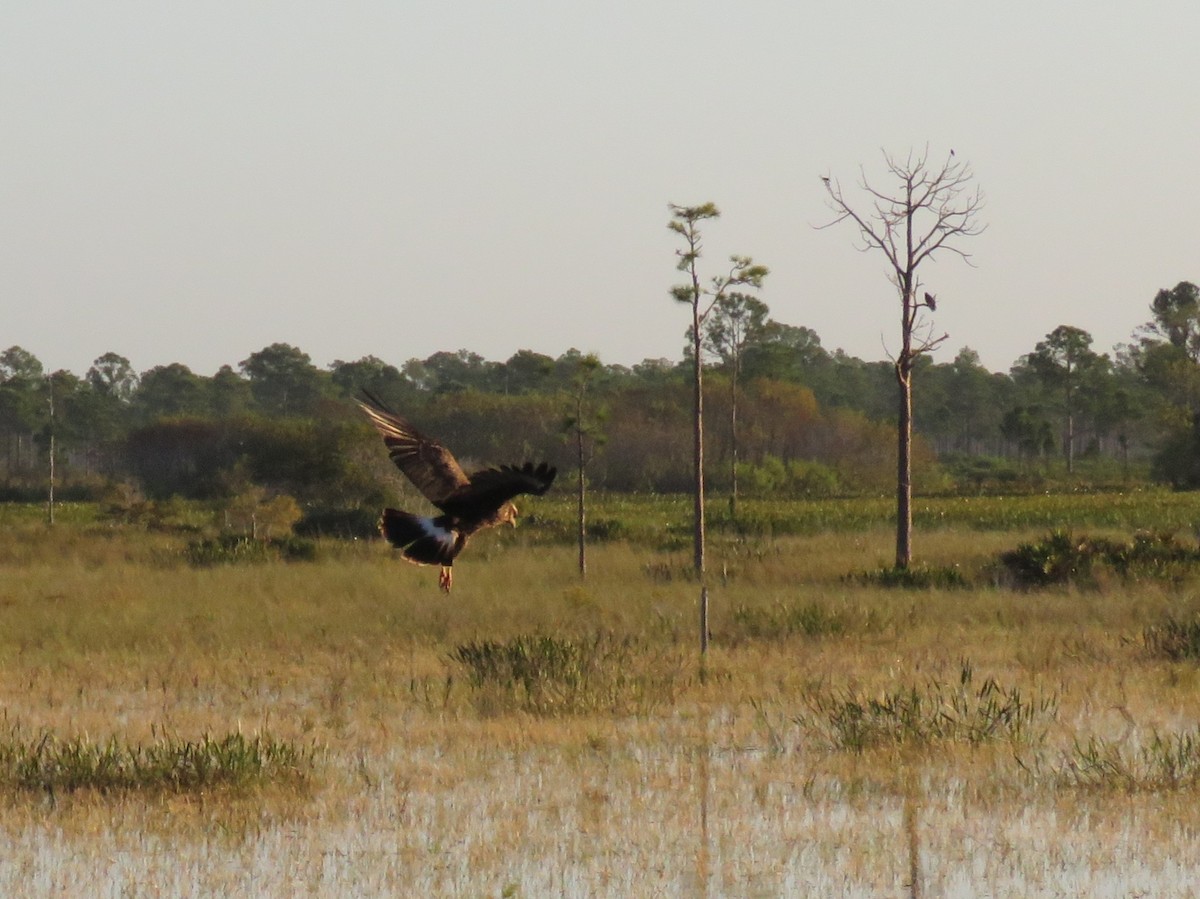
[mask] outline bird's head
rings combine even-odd
[[[518,512],[517,507],[511,502],[507,502],[499,509],[499,519],[501,524],[506,523],[515,528],[517,526]]]

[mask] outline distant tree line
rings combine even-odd
[[[52,434],[62,496],[92,495],[115,483],[133,484],[148,497],[216,497],[243,493],[249,485],[294,496],[310,509],[376,504],[402,485],[350,399],[366,388],[453,447],[460,458],[480,463],[538,457],[573,471],[578,448],[567,427],[577,408],[581,372],[586,366],[589,402],[599,411],[587,474],[593,486],[616,491],[687,492],[691,483],[691,334],[681,360],[646,360],[632,367],[599,364],[573,349],[556,358],[525,349],[499,363],[462,349],[396,365],[373,356],[320,368],[301,349],[278,342],[206,377],[177,362],[138,373],[128,359],[109,351],[82,374],[45,371],[39,359],[17,345],[0,352],[0,496],[40,499]],[[1183,488],[1200,486],[1200,287],[1184,281],[1153,296],[1150,320],[1112,355],[1095,351],[1089,333],[1067,324],[1056,328],[1004,373],[989,372],[966,347],[948,364],[918,356],[912,370],[923,395],[914,410],[914,479],[918,491],[999,488],[1051,468],[1072,470],[1094,460]],[[809,496],[888,491],[894,480],[895,369],[889,361],[869,362],[824,348],[814,330],[775,321],[762,301],[739,296],[712,308],[701,348],[710,362],[705,383],[706,474],[715,490],[726,489],[736,472],[744,494]],[[732,402],[737,402],[736,437],[730,430]]]

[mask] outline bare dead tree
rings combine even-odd
[[[822,178],[835,219],[817,227],[828,228],[848,220],[857,226],[863,252],[877,250],[885,255],[890,269],[889,276],[901,300],[901,346],[892,358],[899,390],[898,424],[896,568],[907,568],[912,559],[912,464],[913,369],[919,357],[932,351],[949,336],[936,333],[928,315],[937,309],[936,295],[922,291],[918,271],[922,264],[940,254],[955,255],[970,263],[970,255],[960,246],[963,240],[980,234],[986,227],[978,222],[984,199],[968,163],[956,159],[952,149],[942,164],[930,164],[928,147],[922,153],[911,152],[903,159],[884,152],[885,169],[895,186],[886,190],[874,186],[861,168],[858,186],[864,197],[861,209],[846,198],[839,180],[829,177]]]

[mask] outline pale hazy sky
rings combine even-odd
[[[986,233],[970,242],[975,269],[949,255],[924,269],[924,282],[940,296],[936,326],[951,333],[939,361],[970,345],[992,370],[1004,370],[1058,324],[1082,326],[1105,352],[1149,318],[1148,305],[1157,289],[1200,278],[1200,5],[1195,0],[973,3],[950,0],[492,2],[403,0],[172,3],[11,0],[0,4],[0,349],[18,343],[53,368],[82,372],[105,351],[121,353],[139,370],[178,361],[206,375],[278,340],[299,346],[320,366],[373,354],[393,363],[463,347],[499,361],[523,347],[556,356],[573,346],[620,364],[680,355],[687,312],[667,295],[676,278],[667,204],[717,203],[724,215],[706,229],[707,272],[715,273],[731,253],[749,254],[772,269],[761,296],[778,320],[815,329],[826,347],[877,360],[895,343],[897,303],[879,257],[854,250],[852,229],[813,230],[828,217],[819,175],[832,173],[849,186],[862,164],[877,171],[881,151],[925,147],[969,161],[986,196]]]

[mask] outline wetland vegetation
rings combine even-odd
[[[102,894],[595,896],[600,895],[1188,895],[1199,873],[1193,835],[1200,824],[1200,681],[1195,652],[1200,579],[1186,560],[1131,572],[1106,563],[1041,587],[1005,579],[1001,557],[1021,547],[1071,546],[1133,547],[1149,527],[1190,548],[1200,505],[1194,494],[1145,491],[1126,494],[922,499],[917,505],[922,564],[960,573],[956,583],[888,585],[859,575],[885,570],[892,550],[888,500],[746,501],[737,528],[712,509],[710,650],[700,677],[686,497],[595,496],[595,520],[609,522],[592,545],[587,580],[575,568],[569,496],[530,501],[522,527],[483,538],[460,568],[453,596],[441,596],[431,571],[400,563],[380,541],[313,538],[301,553],[232,553],[224,560],[196,559],[192,545],[215,538],[220,512],[198,503],[175,503],[170,516],[130,521],[96,504],[64,505],[52,529],[37,506],[1,507],[0,685],[5,721],[0,737],[0,820],[11,849],[0,863],[0,889],[70,894],[103,886]]]

